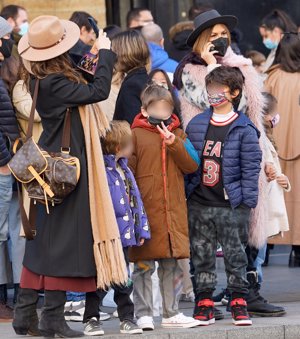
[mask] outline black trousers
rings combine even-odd
[[[242,206],[235,209],[228,207],[215,207],[200,205],[197,201],[188,200],[188,212],[191,252],[191,257],[194,279],[194,287],[195,295],[197,300],[211,298],[217,282],[216,277],[216,251],[218,241],[221,245],[224,253],[224,259],[228,285],[228,289],[232,293],[233,298],[244,297],[248,294],[248,282],[246,278],[246,272],[248,261],[245,249],[247,243],[249,222],[250,208]]]
[[[128,279],[127,285],[121,286],[116,285],[112,286],[114,293],[114,300],[117,305],[117,309],[119,318],[121,322],[134,319],[134,305],[130,297],[133,290],[133,285],[132,280]],[[86,300],[84,317],[83,322],[85,323],[89,321],[92,317],[99,319],[99,307],[107,292],[100,290],[97,291],[86,293]],[[128,248],[123,248],[127,267],[129,266],[128,253]]]

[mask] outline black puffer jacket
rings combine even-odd
[[[6,165],[9,161],[11,157],[10,150],[10,146],[19,136],[19,130],[17,121],[16,117],[11,100],[9,95],[5,84],[1,78],[0,81],[0,167]]]

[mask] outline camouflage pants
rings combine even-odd
[[[188,212],[191,253],[192,266],[194,269],[194,279],[196,292],[196,296],[200,299],[211,297],[217,283],[216,270],[216,251],[218,242],[221,244],[223,251],[228,288],[234,297],[242,297],[248,293],[248,283],[246,277],[246,270],[248,262],[245,248],[247,244],[250,209],[243,206],[233,209],[229,207],[216,207],[204,206],[193,200],[188,200]]]

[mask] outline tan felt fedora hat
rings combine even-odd
[[[31,22],[27,34],[24,35],[19,42],[18,47],[18,52],[23,59],[30,61],[43,61],[52,59],[66,52],[74,46],[79,39],[80,35],[80,30],[76,23],[66,20],[61,20],[54,16],[46,16],[40,16],[36,18]]]

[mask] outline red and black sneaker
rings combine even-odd
[[[194,319],[201,321],[200,322],[199,326],[205,326],[216,323],[215,322],[215,318],[213,308],[214,310],[214,304],[213,300],[209,299],[204,299],[199,301],[196,305],[194,315]]]
[[[252,320],[251,320],[247,310],[247,304],[245,300],[241,298],[237,298],[233,300],[232,300],[230,304],[231,308],[232,318],[233,324],[237,326],[247,326],[252,325]]]

